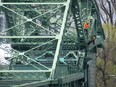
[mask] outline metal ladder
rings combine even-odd
[[[73,0],[72,3],[72,8],[71,8],[74,18],[76,29],[78,33],[77,32],[78,36],[78,43],[81,43],[78,45],[82,46],[85,45],[86,41],[85,42],[85,37],[83,28],[82,23],[80,11],[79,2],[77,0]]]

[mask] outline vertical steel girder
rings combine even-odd
[[[78,33],[78,40],[80,44],[81,46],[81,44],[85,45],[85,37],[83,28],[82,23],[81,16],[81,12],[80,14],[81,10],[80,9],[78,0],[72,0],[72,8],[71,8],[73,15],[75,23],[76,28]]]
[[[50,77],[52,80],[54,77],[54,76],[56,69],[55,71],[56,67],[58,61],[59,53],[61,49],[61,45],[64,33],[65,28],[67,21],[68,13],[70,8],[71,2],[71,0],[68,0],[66,4],[65,10],[64,13],[63,22],[61,28],[60,34],[59,35],[58,42],[55,54],[53,63],[52,70]]]

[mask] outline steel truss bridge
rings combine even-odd
[[[97,48],[102,49],[104,46],[104,42],[105,36],[101,25],[99,11],[97,4],[95,0],[0,0],[0,44],[1,44],[0,48],[6,51],[10,56],[6,56],[6,60],[10,62],[9,64],[0,65],[1,68],[0,73],[0,87],[95,87],[96,58]],[[83,26],[86,21],[90,24],[90,27],[86,33]],[[92,43],[88,44],[91,40],[92,36],[96,36],[95,44]],[[9,48],[4,48],[3,45],[8,45],[12,46]]]

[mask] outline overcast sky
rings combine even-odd
[[[4,58],[8,56],[6,55],[4,54],[8,54],[9,57],[11,54],[8,52],[4,50],[2,50],[5,49],[11,50],[9,49],[11,49],[11,45],[9,44],[4,44],[0,45],[1,48],[4,48],[2,49],[0,49],[0,65],[9,65],[11,63],[9,61]]]

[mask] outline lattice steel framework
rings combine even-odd
[[[23,81],[18,84],[13,83],[15,84],[13,85],[18,85],[24,83],[36,81],[53,80],[60,77],[70,75],[76,73],[82,73],[78,75],[85,74],[81,79],[84,78],[86,84],[84,85],[87,85],[87,80],[88,76],[85,69],[86,64],[85,61],[88,60],[88,57],[92,57],[90,55],[96,54],[96,48],[99,47],[103,47],[104,34],[102,29],[101,26],[101,22],[97,19],[101,19],[99,17],[99,11],[96,4],[94,0],[11,0],[13,1],[7,0],[2,0],[0,3],[0,20],[2,25],[0,25],[1,28],[0,33],[1,44],[0,48],[10,55],[10,58],[8,55],[5,57],[8,57],[7,61],[11,61],[9,65],[1,65],[2,69],[0,71],[0,76],[2,80],[9,80]],[[88,21],[91,25],[90,29],[88,30],[88,34],[85,32],[83,26],[85,21]],[[93,35],[96,35],[97,39],[95,45],[93,44],[88,45],[88,43]],[[9,45],[9,49],[5,49],[5,45]]]

